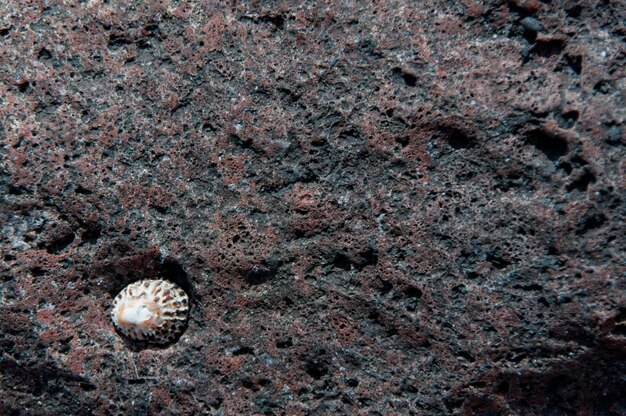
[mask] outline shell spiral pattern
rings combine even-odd
[[[111,314],[114,325],[120,332],[131,339],[159,343],[167,343],[176,339],[183,331],[188,318],[189,308],[189,300],[185,291],[170,281],[160,280],[142,280],[132,283],[126,287],[115,297]]]

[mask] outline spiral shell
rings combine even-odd
[[[188,317],[189,307],[188,295],[177,285],[167,280],[158,280],[143,280],[132,283],[126,287],[115,297],[111,314],[114,325],[120,332],[131,339],[159,343],[167,343],[176,339],[183,331]]]

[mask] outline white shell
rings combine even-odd
[[[173,341],[183,331],[188,317],[189,307],[188,295],[177,285],[167,280],[158,280],[142,280],[130,284],[119,293],[114,300],[111,314],[114,325],[121,333],[132,339],[160,343],[165,343]]]

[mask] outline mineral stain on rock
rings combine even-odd
[[[208,414],[621,415],[625,413],[626,336],[624,206],[624,2],[578,1],[338,1],[235,2],[174,0],[133,2],[114,0],[47,2],[6,0],[0,2],[0,380],[0,415],[191,415]],[[185,335],[167,346],[135,348],[114,331],[109,317],[113,298],[125,285],[138,279],[168,279],[183,287],[192,306]]]

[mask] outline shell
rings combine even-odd
[[[188,318],[189,308],[189,300],[185,291],[171,281],[160,280],[142,280],[132,283],[123,289],[114,299],[111,315],[115,327],[123,334],[131,339],[159,343],[167,343],[176,339],[183,331]]]

